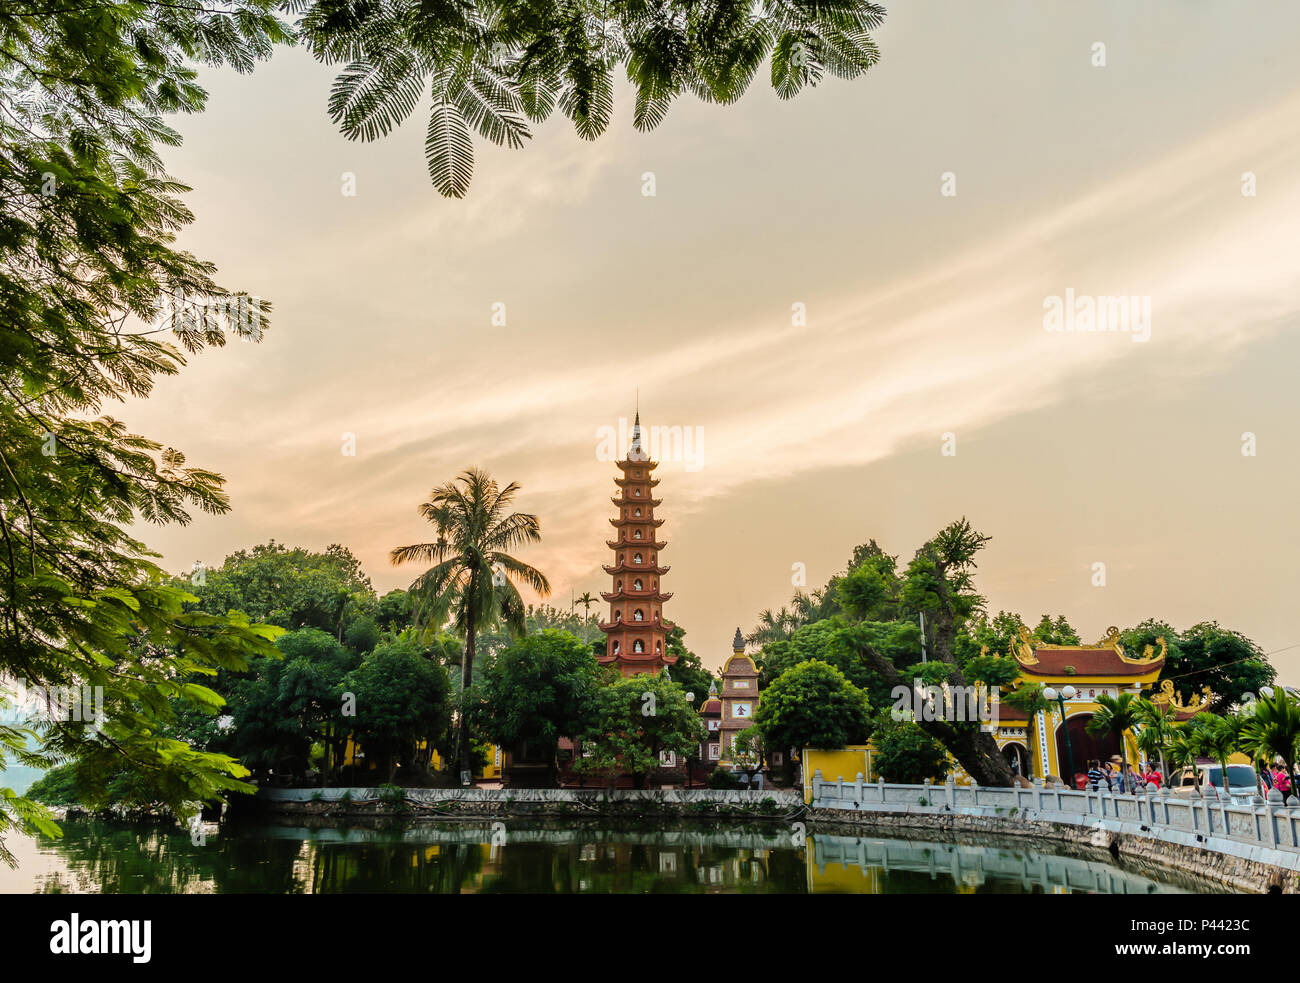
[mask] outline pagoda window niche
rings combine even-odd
[[[644,653],[644,645],[643,641],[638,639],[634,642],[633,649],[633,653]]]
[[[636,517],[640,517],[641,515],[641,509],[637,507],[634,511],[634,516]]]
[[[644,537],[641,529],[636,529],[633,534],[635,539],[640,540]]]
[[[657,655],[662,653],[662,646],[660,642],[656,641],[655,650]]]
[[[638,565],[643,564],[643,555],[639,552],[634,554],[633,562]]]
[[[634,496],[636,497],[640,497],[642,491],[638,488],[634,490]]]
[[[613,642],[612,651],[614,654],[618,654],[620,650],[620,644],[617,640]]]
[[[633,617],[635,621],[640,622],[644,620],[644,613],[642,609],[636,609],[634,612]]]
[[[633,591],[641,591],[644,589],[642,580],[636,579],[633,584]],[[620,587],[621,589],[621,582]]]

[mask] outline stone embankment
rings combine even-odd
[[[261,789],[255,799],[255,807],[262,812],[334,819],[385,816],[437,819],[534,816],[539,817],[641,819],[701,819],[724,818],[763,820],[786,820],[806,811],[799,793],[789,789],[751,790],[673,790],[521,789],[405,789],[391,788]]]
[[[947,785],[904,785],[865,782],[860,775],[853,781],[825,781],[818,771],[810,782],[812,823],[892,835],[918,829],[1028,837],[1105,850],[1114,858],[1153,870],[1177,869],[1242,891],[1300,893],[1300,807],[1289,807],[1279,799],[1237,805],[1218,795],[1183,797],[1152,789],[1126,795],[1100,791],[1077,791],[1061,787],[1003,788]]]

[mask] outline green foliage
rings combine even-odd
[[[381,631],[398,634],[413,624],[413,605],[412,598],[405,590],[394,589],[381,596],[378,600],[374,613],[374,618]]]
[[[698,655],[687,648],[684,641],[685,631],[681,626],[675,624],[666,636],[666,652],[677,659],[670,669],[671,678],[682,686],[684,690],[691,695],[691,705],[698,710],[707,697],[710,684],[720,684],[720,678],[704,667]]]
[[[1168,652],[1160,677],[1172,679],[1177,694],[1185,700],[1200,695],[1202,688],[1208,686],[1214,695],[1211,711],[1221,714],[1242,703],[1245,693],[1255,693],[1274,682],[1277,673],[1259,646],[1241,633],[1221,627],[1216,622],[1201,622],[1181,634],[1165,623],[1150,619],[1121,633],[1120,640],[1130,652],[1142,652],[1148,646],[1156,646],[1158,638],[1164,637]]]
[[[911,721],[894,721],[888,712],[875,715],[871,738],[875,751],[872,758],[874,768],[887,783],[920,784],[927,780],[944,781],[950,769],[949,758],[943,745]]]
[[[425,150],[431,176],[440,194],[462,198],[473,175],[472,130],[495,145],[519,148],[531,137],[530,123],[542,123],[559,108],[582,139],[593,140],[605,131],[613,115],[614,69],[622,65],[635,89],[633,125],[646,132],[661,123],[674,99],[688,91],[705,101],[727,104],[738,100],[770,53],[772,86],[783,100],[830,74],[854,79],[877,61],[879,53],[869,33],[883,22],[884,8],[858,0],[824,0],[815,4],[785,2],[756,5],[725,0],[609,4],[589,0],[531,3],[482,0],[453,4],[395,0],[381,4],[350,0],[297,0],[290,7],[304,12],[301,33],[318,61],[343,65],[330,94],[329,114],[349,139],[375,140],[394,130],[432,94]]]
[[[752,776],[761,769],[764,755],[764,750],[761,733],[757,725],[751,725],[735,735],[733,747],[730,751],[730,759],[740,768]]]
[[[837,597],[840,608],[855,621],[891,621],[899,617],[900,583],[897,573],[897,557],[886,554],[871,542],[876,551],[863,554],[858,564],[850,569],[837,583]],[[859,556],[855,550],[855,560]]]
[[[307,771],[311,746],[325,734],[333,739],[335,752],[340,755],[347,731],[339,727],[343,695],[349,674],[359,663],[359,658],[328,633],[317,628],[306,628],[280,636],[276,644],[283,656],[254,659],[247,674],[230,677],[227,692],[233,722],[225,746],[251,767],[302,776]]]
[[[146,397],[158,376],[178,373],[187,356],[234,335],[257,340],[266,326],[268,306],[217,285],[212,265],[174,247],[175,235],[191,218],[179,196],[187,189],[164,174],[158,149],[180,143],[163,116],[201,111],[206,95],[196,81],[194,60],[246,71],[289,33],[273,14],[274,0],[233,0],[223,8],[131,2],[63,4],[10,0],[0,16],[0,408],[0,671],[33,686],[102,686],[107,723],[96,737],[62,720],[38,727],[45,764],[71,757],[102,787],[118,774],[131,773],[178,810],[242,787],[238,765],[220,755],[191,752],[160,736],[171,720],[173,701],[210,704],[211,692],[194,681],[271,651],[272,633],[241,619],[186,611],[193,595],[167,580],[148,547],[126,528],[136,522],[187,523],[193,509],[216,515],[229,509],[221,477],[102,413],[105,403]],[[9,829],[48,827],[28,801],[0,789],[0,839]]]
[[[1242,728],[1240,738],[1243,748],[1255,761],[1270,760],[1280,756],[1295,787],[1295,763],[1300,756],[1300,703],[1279,686],[1271,696],[1260,695]]]
[[[869,707],[865,693],[850,683],[838,669],[821,661],[806,661],[784,672],[764,693],[754,719],[766,747],[776,749],[832,749],[865,741],[870,732]]]
[[[380,763],[391,781],[398,763],[415,763],[419,744],[430,749],[451,723],[450,686],[445,669],[425,657],[422,648],[410,640],[381,643],[348,677],[345,685],[356,697],[355,738],[369,758]]]
[[[833,589],[817,589],[810,594],[801,591],[795,592],[789,608],[783,606],[776,612],[766,609],[760,613],[758,625],[744,638],[747,644],[762,646],[775,642],[789,640],[799,628],[832,616],[839,610]]]
[[[476,688],[473,721],[477,729],[498,744],[508,748],[521,741],[539,741],[549,748],[553,757],[559,737],[583,732],[590,726],[600,684],[597,666],[583,642],[566,632],[548,629],[516,641],[485,665],[481,681]]]
[[[1166,750],[1174,731],[1176,713],[1166,704],[1158,704],[1146,699],[1140,699],[1134,703],[1134,715],[1139,729],[1136,735],[1136,742],[1140,751],[1148,761],[1159,762],[1161,773],[1167,781],[1170,777],[1166,765]]]
[[[240,610],[255,620],[277,625],[286,629],[317,628],[342,640],[354,621],[378,607],[374,592],[356,557],[345,547],[334,543],[322,553],[299,547],[290,548],[273,540],[246,550],[240,550],[226,557],[221,567],[205,573],[205,583],[194,586],[200,609],[216,615],[232,610]]]
[[[1113,734],[1119,741],[1123,758],[1128,764],[1128,746],[1124,738],[1124,733],[1134,728],[1141,720],[1138,699],[1134,694],[1125,692],[1113,697],[1102,693],[1095,698],[1098,708],[1088,723],[1086,728],[1089,733],[1094,735]]]
[[[548,630],[562,630],[588,644],[599,640],[603,644],[604,635],[599,628],[596,620],[585,618],[580,612],[563,610],[549,605],[528,605],[525,609],[522,633],[529,635]],[[518,636],[516,632],[508,629],[481,634],[477,649],[485,654],[498,652],[513,642]]]
[[[512,482],[503,488],[481,469],[470,468],[454,481],[433,490],[429,501],[420,505],[420,513],[435,528],[436,540],[397,548],[390,553],[393,563],[423,562],[433,564],[410,585],[416,624],[428,635],[441,631],[448,623],[465,642],[461,665],[461,694],[472,687],[477,633],[503,622],[515,636],[525,632],[525,609],[514,581],[525,583],[543,597],[550,592],[550,583],[541,571],[515,558],[510,551],[540,541],[540,523],[536,515],[508,511],[519,486]],[[472,771],[468,712],[460,715],[457,758],[460,771]]]
[[[77,806],[83,804],[83,793],[77,778],[75,764],[64,764],[49,770],[28,789],[27,798],[48,806]]]
[[[660,766],[660,753],[670,751],[685,757],[704,739],[704,727],[680,685],[659,675],[644,674],[618,679],[598,689],[592,722],[580,736],[582,753],[573,766],[578,772],[616,777],[620,773],[631,774],[639,786],[649,772]]]
[[[707,786],[712,789],[723,790],[732,790],[744,787],[737,776],[723,768],[716,768],[709,775],[706,781]]]
[[[1237,751],[1243,729],[1242,722],[1234,718],[1226,718],[1203,712],[1193,716],[1186,726],[1190,734],[1189,741],[1196,754],[1214,759],[1221,765],[1225,781],[1228,774],[1228,758]]]

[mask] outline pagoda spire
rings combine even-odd
[[[598,625],[606,634],[606,650],[597,660],[602,665],[616,665],[623,676],[659,672],[678,661],[667,652],[667,633],[675,626],[663,619],[662,606],[672,595],[661,591],[660,578],[670,568],[659,565],[659,553],[667,544],[657,538],[656,531],[663,521],[653,514],[660,501],[652,497],[652,489],[660,482],[650,476],[658,463],[650,460],[641,443],[638,395],[632,439],[626,458],[615,463],[622,475],[614,480],[621,493],[611,501],[619,508],[617,517],[610,520],[616,531],[616,537],[606,543],[614,551],[614,563],[603,568],[612,577],[612,590],[601,595],[610,605],[609,620]]]

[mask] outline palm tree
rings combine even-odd
[[[1137,699],[1133,693],[1122,693],[1116,698],[1104,693],[1095,698],[1099,708],[1088,723],[1086,729],[1090,734],[1097,735],[1112,733],[1116,735],[1119,741],[1124,765],[1130,766],[1127,743],[1124,734],[1138,724],[1138,713],[1135,703]]]
[[[1191,721],[1189,741],[1196,753],[1216,760],[1222,769],[1222,791],[1228,791],[1228,758],[1237,748],[1237,733],[1235,728],[1224,718],[1207,713],[1198,713]]]
[[[1180,724],[1172,727],[1166,749],[1169,761],[1174,768],[1179,769],[1195,764],[1197,752],[1191,729],[1185,724]],[[1172,787],[1172,776],[1167,776],[1166,781],[1167,786]]]
[[[782,607],[775,613],[770,609],[765,609],[760,613],[759,622],[755,629],[743,638],[746,642],[760,647],[771,642],[788,640],[795,629],[794,618],[786,608]]]
[[[584,606],[584,622],[589,620],[589,609],[592,604],[598,603],[596,599],[589,592],[585,592],[576,598],[576,603]]]
[[[434,564],[411,584],[417,626],[436,631],[450,621],[455,632],[466,640],[460,675],[462,700],[471,688],[476,633],[503,620],[514,635],[524,632],[525,608],[513,581],[525,583],[543,598],[551,592],[548,580],[539,570],[513,557],[509,551],[540,540],[540,525],[536,515],[506,511],[520,485],[512,482],[502,489],[485,471],[471,467],[454,481],[432,490],[429,502],[420,504],[419,513],[436,528],[437,541],[395,548],[390,555],[392,563],[422,562]],[[461,773],[472,771],[467,715],[463,707],[458,722],[458,760]]]
[[[1159,704],[1147,699],[1139,699],[1135,705],[1135,711],[1140,729],[1136,738],[1139,749],[1149,759],[1158,758],[1164,782],[1168,783],[1170,777],[1166,764],[1165,748],[1171,735],[1171,731],[1176,715],[1166,704]]]
[[[1294,766],[1300,744],[1300,704],[1293,700],[1283,688],[1278,687],[1270,697],[1262,695],[1254,704],[1254,714],[1246,719],[1242,729],[1242,744],[1256,760],[1282,757],[1291,781],[1291,788],[1295,790],[1295,777]]]

